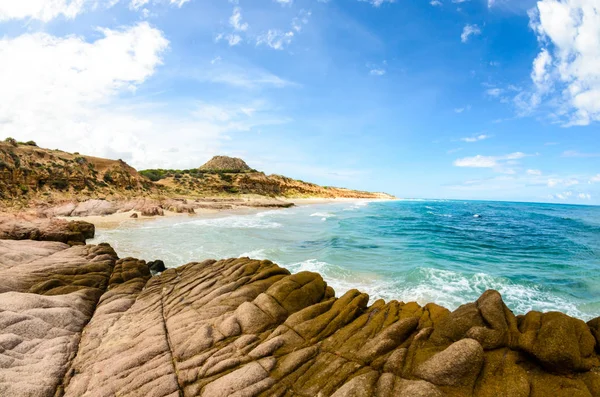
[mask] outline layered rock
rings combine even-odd
[[[71,244],[85,244],[86,239],[93,238],[95,233],[95,228],[93,224],[82,221],[70,221],[54,218],[41,218],[33,216],[4,214],[0,216],[0,240],[26,240],[49,241],[56,241]]]
[[[559,313],[532,313],[515,317],[495,291],[487,291],[479,300],[451,312],[434,304],[423,306],[413,303],[377,301],[368,307],[369,296],[353,289],[337,299],[319,274],[304,272],[293,275],[271,262],[245,258],[187,264],[152,278],[146,262],[131,258],[118,260],[109,245],[72,247],[59,243],[24,241],[0,241],[0,346],[0,395],[76,396],[400,396],[600,396],[599,319],[586,323]]]

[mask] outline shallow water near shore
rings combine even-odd
[[[452,309],[476,299],[487,289],[495,289],[501,292],[507,305],[518,315],[531,310],[560,311],[585,320],[600,316],[600,207],[515,203],[432,200],[406,200],[383,202],[348,202],[302,206],[286,209],[240,214],[223,214],[207,217],[175,217],[143,222],[128,222],[115,229],[99,229],[92,243],[109,242],[121,257],[132,256],[147,260],[162,259],[169,268],[193,261],[247,256],[257,259],[269,259],[294,272],[306,270],[320,273],[339,296],[347,290],[355,288],[368,293],[374,299],[416,301],[422,304],[433,302]]]

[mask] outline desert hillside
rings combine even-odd
[[[255,195],[271,197],[366,198],[392,198],[385,194],[356,191],[340,188],[325,187],[277,175],[267,175],[251,168],[241,159],[217,156],[198,168],[187,170],[166,170],[162,169],[138,171],[121,160],[112,160],[61,151],[40,148],[33,142],[18,142],[10,138],[0,142],[0,200],[14,204],[69,199],[83,200],[92,198],[115,199],[152,196],[201,198],[210,197],[238,197],[244,195]]]
[[[105,197],[114,195],[126,197],[138,196],[155,192],[157,188],[151,181],[141,175],[132,167],[121,160],[111,160],[61,151],[40,148],[32,141],[22,144],[10,138],[0,143],[0,199],[19,200],[53,198],[71,195],[86,197]]]

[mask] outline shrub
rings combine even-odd
[[[5,142],[17,148],[18,144],[17,140],[11,137],[9,137],[5,139]]]
[[[84,157],[78,156],[79,157],[75,157],[73,161],[80,165],[82,165],[86,163],[87,161]]]
[[[19,187],[22,193],[24,194],[28,193],[29,189],[30,188],[26,185],[21,184],[20,186],[19,184]]]
[[[103,177],[103,180],[108,183],[113,183],[114,181],[110,172],[106,172]]]
[[[35,141],[31,140],[30,140],[26,142],[25,141],[25,145],[32,146],[38,147],[36,146],[38,146]]]
[[[68,181],[64,179],[63,179],[52,180],[51,185],[52,187],[59,190],[63,190],[67,188],[68,186]]]

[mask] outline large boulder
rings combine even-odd
[[[41,218],[25,215],[0,215],[0,239],[9,240],[25,240],[48,241],[56,241],[70,244],[81,243],[85,244],[86,239],[93,238],[95,233],[95,228],[93,224],[82,221],[67,221],[62,219],[52,218]]]

